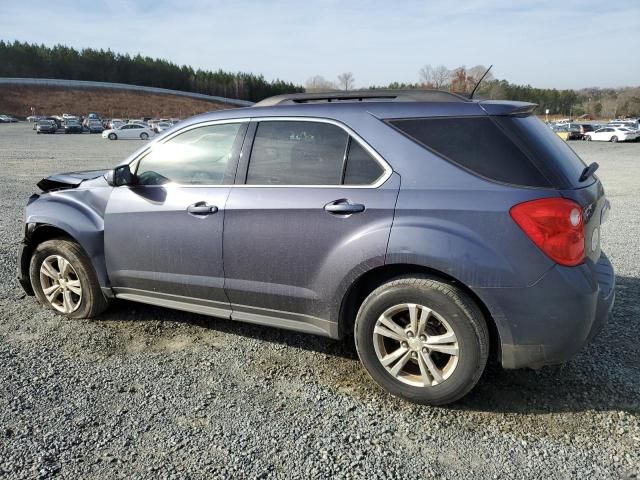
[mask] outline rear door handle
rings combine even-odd
[[[365,210],[365,206],[361,204],[353,203],[346,199],[340,199],[329,203],[324,206],[325,211],[332,214],[341,215],[346,215],[350,214],[363,212]]]
[[[219,211],[217,206],[207,205],[206,202],[198,202],[188,206],[187,209],[188,213],[194,215],[203,216],[213,214]]]

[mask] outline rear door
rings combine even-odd
[[[202,124],[185,128],[153,147],[134,163],[136,185],[115,187],[108,203],[105,216],[105,252],[108,272],[112,286],[120,297],[153,303],[160,299],[167,305],[187,309],[188,304],[200,306],[190,309],[207,313],[228,315],[229,304],[223,290],[222,237],[226,201],[234,178],[238,155],[247,123],[237,122]]]
[[[224,239],[225,290],[232,305],[232,318],[333,336],[337,333],[334,313],[340,306],[334,295],[345,278],[359,273],[366,262],[369,268],[383,263],[400,180],[376,153],[344,126],[326,120],[270,118],[253,124],[248,135],[253,141],[245,142],[236,185],[231,192],[226,206]]]

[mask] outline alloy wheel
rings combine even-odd
[[[440,384],[452,375],[458,363],[459,347],[456,335],[448,322],[438,313],[423,305],[408,303],[402,303],[389,308],[377,319],[373,334],[374,349],[378,359],[387,372],[396,379],[411,386],[428,387]]]
[[[40,281],[42,290],[47,300],[53,308],[60,312],[67,314],[76,310],[80,305],[82,298],[82,288],[78,275],[70,262],[60,255],[49,255],[42,263],[40,269]]]

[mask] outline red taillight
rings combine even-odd
[[[573,201],[562,198],[545,198],[521,203],[511,208],[510,213],[513,219],[534,243],[547,255],[559,264],[567,266],[575,266],[583,261],[585,253],[584,230],[584,224],[581,206]]]

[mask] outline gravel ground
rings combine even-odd
[[[416,406],[390,397],[373,384],[359,365],[352,347],[332,340],[119,301],[96,321],[70,321],[43,309],[23,293],[14,279],[16,247],[21,235],[24,205],[39,179],[54,172],[108,167],[141,145],[139,141],[106,142],[97,135],[36,135],[24,124],[0,126],[0,477],[13,478],[418,478],[638,478],[640,467],[640,362],[638,334],[640,311],[640,144],[571,143],[586,162],[597,161],[613,210],[603,233],[603,244],[617,270],[618,294],[613,316],[603,333],[568,365],[538,370],[504,371],[492,365],[470,395],[454,406],[442,408]]]

